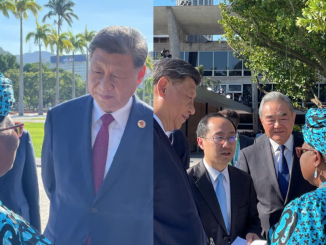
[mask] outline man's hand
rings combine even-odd
[[[248,233],[246,236],[246,240],[248,245],[249,245],[253,242],[252,241],[260,239],[257,234],[253,233]]]

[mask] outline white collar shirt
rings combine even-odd
[[[222,173],[224,176],[223,180],[223,184],[225,191],[226,195],[227,207],[227,215],[229,227],[225,227],[228,228],[226,229],[230,231],[231,225],[231,205],[230,186],[230,181],[228,169],[228,166],[221,172],[220,172],[214,168],[207,164],[206,160],[204,158],[203,161],[205,167],[208,172],[209,176],[215,192],[216,194],[216,189],[218,181],[218,177],[220,173]]]
[[[290,175],[291,177],[291,171],[293,156],[293,143],[294,145],[293,135],[291,134],[289,138],[284,145],[285,145],[286,149],[285,147],[284,155],[286,159]],[[275,170],[276,172],[276,176],[278,176],[278,163],[281,156],[279,148],[280,145],[278,144],[270,138],[269,139],[271,146],[274,163]]]
[[[106,166],[104,174],[104,179],[111,166],[125,130],[129,116],[132,104],[132,96],[125,106],[121,108],[116,111],[111,113],[114,118],[114,121],[110,123],[109,128],[109,142],[107,155]],[[95,100],[93,100],[92,124],[92,147],[94,146],[95,140],[100,129],[102,124],[101,116],[107,113],[102,110]]]

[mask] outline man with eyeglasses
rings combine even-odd
[[[261,102],[259,110],[259,114],[265,133],[257,138],[255,143],[241,151],[240,156],[239,168],[250,174],[253,180],[257,194],[258,204],[257,206],[262,226],[262,235],[266,237],[270,228],[279,221],[284,208],[289,202],[302,195],[315,189],[315,187],[308,183],[303,177],[301,172],[299,159],[295,153],[295,147],[303,146],[303,138],[292,133],[296,115],[290,99],[286,96],[279,92],[270,92],[264,96]]]
[[[228,165],[234,154],[236,145],[236,128],[232,121],[219,113],[211,113],[202,118],[199,123],[196,131],[198,144],[204,152],[204,157],[202,161],[188,170],[188,174],[191,184],[200,207],[200,216],[205,230],[208,237],[213,237],[215,244],[232,244],[238,236],[246,240],[248,245],[255,240],[259,239],[259,235],[261,231],[257,208],[257,203],[256,194],[251,177],[242,171],[232,166]]]
[[[0,73],[0,156],[0,177],[1,175],[0,182],[1,189],[0,196],[0,238],[1,244],[24,245],[33,245],[40,244],[47,245],[51,244],[50,241],[45,238],[28,223],[28,218],[27,220],[18,215],[20,212],[14,213],[8,201],[11,198],[13,202],[19,203],[19,201],[23,198],[15,193],[15,189],[19,190],[24,178],[28,179],[32,182],[35,181],[31,178],[37,178],[36,174],[28,176],[21,176],[24,166],[20,169],[20,163],[17,163],[17,167],[12,165],[18,161],[14,159],[18,156],[17,150],[22,144],[19,139],[23,134],[23,128],[24,124],[20,123],[14,123],[8,114],[9,114],[10,109],[15,100],[13,94],[12,84],[10,80],[6,78]],[[18,182],[13,183],[11,173],[12,173],[20,179],[13,178]],[[31,209],[38,208],[38,201],[33,205],[37,205],[37,207],[30,207]],[[26,183],[24,181],[24,186],[21,188],[29,188]],[[38,188],[37,191],[37,197],[38,200]],[[21,183],[19,186],[17,183]],[[30,166],[25,166],[27,168]]]

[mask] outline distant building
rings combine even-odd
[[[75,73],[76,73],[82,76],[82,80],[85,81],[86,81],[86,55],[76,55],[74,56],[75,60],[74,64],[75,66]],[[59,57],[59,68],[63,68],[61,69],[72,71],[73,59],[72,55],[63,55]],[[50,63],[50,68],[55,68],[56,66],[56,56],[51,56],[50,59],[51,65]]]

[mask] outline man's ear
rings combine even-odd
[[[157,94],[161,97],[165,97],[166,90],[170,85],[170,84],[169,80],[164,77],[161,77],[156,86],[157,86],[156,90]]]
[[[204,150],[204,146],[203,141],[204,139],[200,137],[197,137],[197,142],[199,146],[202,150]]]
[[[146,70],[146,66],[143,66],[138,73],[137,81],[138,85],[141,83],[145,75]]]

